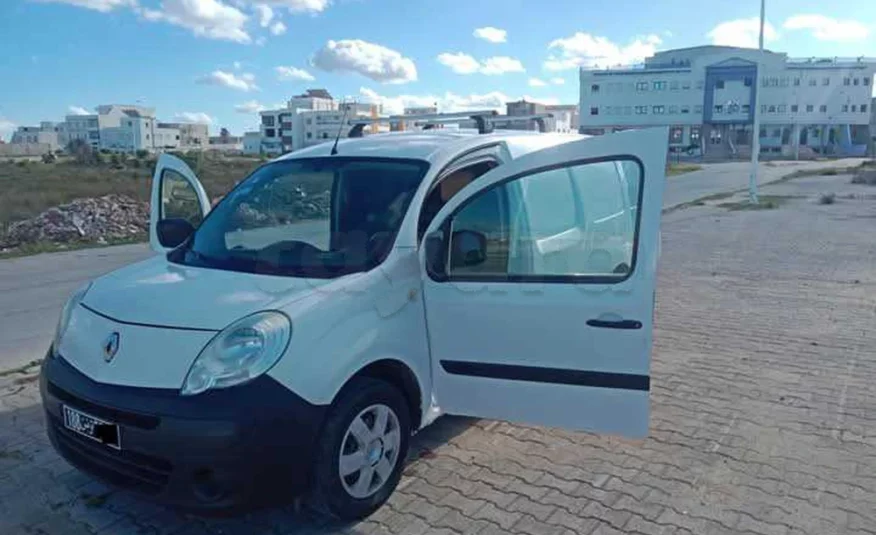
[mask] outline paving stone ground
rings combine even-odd
[[[750,533],[760,535],[876,534],[876,188],[850,185],[847,176],[800,179],[764,188],[763,193],[790,196],[777,210],[731,211],[715,206],[692,207],[665,215],[653,362],[651,434],[646,440],[636,441],[491,421],[445,417],[417,436],[401,485],[387,505],[366,521],[350,525],[333,524],[293,507],[222,520],[187,517],[108,488],[77,472],[55,455],[45,438],[36,385],[31,374],[0,377],[0,533],[65,534],[280,534],[293,533],[410,534],[496,533],[545,534],[713,534]],[[837,192],[835,204],[817,204],[820,193]]]

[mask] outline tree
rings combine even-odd
[[[81,139],[72,139],[67,146],[67,152],[74,157],[77,164],[88,164],[94,162],[95,153],[89,143]]]
[[[224,142],[226,140],[230,137],[230,134],[227,128],[224,127],[220,129],[220,136]]]

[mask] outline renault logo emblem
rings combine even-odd
[[[102,345],[104,361],[108,363],[112,361],[119,349],[120,337],[119,332],[112,332],[105,340]]]

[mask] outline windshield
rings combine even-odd
[[[412,198],[428,167],[425,162],[413,160],[383,159],[322,158],[279,161],[261,167],[222,200],[188,241],[167,256],[171,261],[186,265],[265,274],[325,278],[371,269],[382,261],[390,249]]]

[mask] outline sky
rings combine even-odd
[[[154,107],[160,121],[209,121],[212,133],[224,127],[237,134],[258,128],[258,110],[281,107],[289,97],[312,87],[326,88],[336,97],[383,104],[385,113],[399,113],[404,106],[438,105],[441,111],[502,108],[504,101],[522,98],[549,103],[578,103],[578,67],[606,67],[635,63],[659,50],[709,44],[757,47],[758,0],[718,0],[705,4],[696,0],[539,0],[0,0],[0,137],[8,140],[16,126],[37,124],[41,120],[61,121],[65,115],[92,112],[98,104],[138,104]],[[806,0],[767,0],[766,47],[795,57],[876,56],[876,3],[871,0],[816,1]]]

